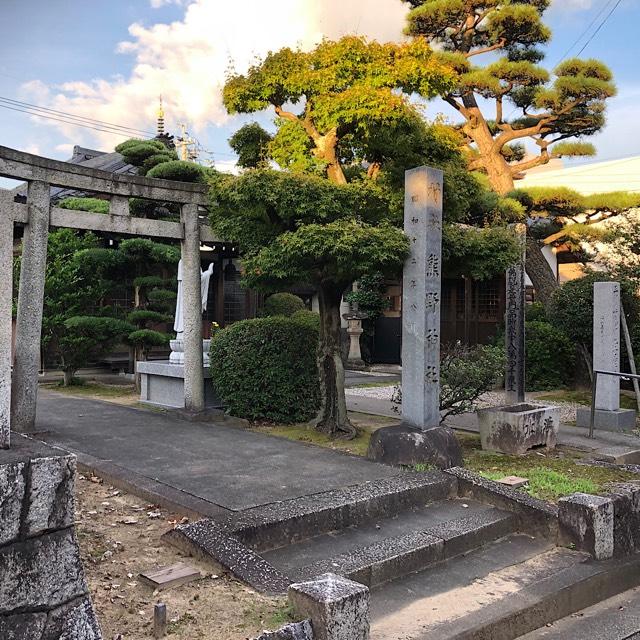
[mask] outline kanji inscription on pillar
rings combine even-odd
[[[443,176],[442,171],[428,167],[420,167],[406,172],[404,227],[405,232],[410,239],[410,253],[404,267],[403,283],[402,384],[403,395],[402,412],[403,422],[422,429],[437,427],[440,423],[440,312],[442,263],[442,220]]]

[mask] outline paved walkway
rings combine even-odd
[[[190,422],[162,412],[126,407],[112,403],[72,397],[40,388],[38,403],[37,438],[77,454],[80,462],[113,480],[146,490],[149,497],[165,498],[165,502],[184,505],[193,511],[214,517],[219,514],[343,487],[398,474],[397,470],[338,452],[212,422]]]
[[[618,464],[640,464],[640,438],[634,434],[622,433],[596,430],[594,439],[588,438],[588,429],[565,424],[561,424],[558,439],[558,444],[588,452],[596,459]],[[346,396],[348,410],[369,414],[400,418],[400,411],[394,411],[394,405],[386,398],[371,397],[359,395],[355,395],[347,388]],[[455,429],[477,433],[480,432],[476,413],[466,413],[447,418],[447,424]]]

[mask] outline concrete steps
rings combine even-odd
[[[640,640],[640,588],[634,588],[597,604],[570,615],[549,625],[520,637],[520,640]]]
[[[222,566],[258,590],[273,593],[284,592],[290,583],[307,580],[331,571],[373,587],[421,570],[492,542],[516,531],[521,520],[516,514],[467,498],[458,498],[457,477],[435,471],[424,473],[401,473],[394,477],[242,511],[223,521],[204,520],[177,528],[167,534],[168,540],[187,551]]]
[[[426,570],[402,578],[372,591],[371,611],[372,615],[371,640],[512,640],[640,583],[640,557],[595,563],[585,554],[553,546],[548,541],[521,534],[515,534]]]
[[[420,570],[447,559],[461,554],[513,532],[516,518],[511,514],[470,500],[451,499],[408,509],[392,517],[323,534],[262,554],[265,559],[297,583],[330,572],[350,578],[372,587]]]

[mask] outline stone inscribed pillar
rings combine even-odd
[[[400,425],[378,429],[371,437],[367,455],[369,459],[392,465],[430,464],[442,469],[463,465],[461,448],[452,430],[441,423],[440,408],[440,315],[442,270],[441,259],[443,189],[443,173],[439,170],[424,166],[405,172],[405,206],[404,229],[410,243],[410,253],[405,263],[403,277],[402,330],[402,421]]]
[[[521,260],[506,271],[506,297],[505,336],[506,357],[505,386],[506,404],[515,404],[524,402],[525,398],[525,263],[526,237],[526,224],[516,224],[515,231],[521,246]]]
[[[594,282],[593,345],[593,369],[616,372],[620,371],[620,284],[613,282]],[[598,376],[595,403],[596,409],[611,411],[617,411],[620,407],[620,378],[612,376]]]
[[[404,230],[410,240],[410,254],[404,266],[402,314],[403,321],[402,362],[403,367],[402,384],[403,395],[402,416],[404,423],[426,430],[440,425],[440,310],[442,269],[441,262],[443,184],[443,172],[426,166],[406,172]]]
[[[620,284],[615,282],[594,282],[593,334],[593,370],[620,372]],[[615,376],[598,375],[595,398],[591,401],[595,403],[594,426],[598,429],[616,431],[632,431],[636,426],[636,413],[632,410],[620,408],[620,379]],[[590,427],[591,411],[589,407],[577,408],[576,423],[578,427]]]

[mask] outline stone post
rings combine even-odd
[[[402,323],[403,330],[402,349],[402,395],[402,422],[424,430],[440,425],[440,321],[443,172],[429,167],[420,167],[406,172],[404,229],[410,241],[410,254],[405,264],[403,278]]]
[[[309,582],[292,584],[289,588],[288,595],[289,601],[296,614],[310,619],[313,630],[313,637],[317,640],[367,640],[369,636],[369,589],[364,585],[328,572]]]
[[[593,370],[620,372],[620,285],[616,282],[594,282],[593,338]],[[635,428],[635,411],[620,409],[620,379],[615,376],[598,375],[596,394],[592,400],[595,404],[594,424],[598,428],[606,430],[631,430]],[[577,410],[576,421],[577,426],[588,427],[590,423],[590,408],[581,408]]]
[[[593,369],[618,372],[620,368],[620,284],[613,282],[594,282],[593,342]],[[620,378],[612,376],[599,376],[594,401],[597,410],[616,411],[620,408]]]
[[[9,448],[11,422],[10,418],[11,406],[11,359],[12,337],[12,307],[13,257],[13,210],[3,197],[0,201],[0,449]]]
[[[15,431],[25,432],[32,431],[35,426],[44,291],[50,212],[50,184],[34,181],[29,183],[27,195],[28,222],[24,230],[17,310],[15,353],[12,387],[12,426]]]
[[[521,247],[521,260],[506,271],[506,303],[507,307],[505,321],[506,329],[505,336],[507,360],[506,364],[505,381],[506,404],[515,404],[524,402],[525,398],[525,309],[526,305],[525,292],[526,225],[522,224],[514,225]]]
[[[181,249],[183,264],[183,271],[184,371],[184,385],[185,409],[192,411],[201,411],[205,408],[204,389],[204,379],[202,345],[202,320],[200,250],[200,229],[198,217],[198,207],[194,204],[186,204],[182,206],[181,214],[184,230],[184,238],[181,244]]]
[[[440,331],[443,171],[424,166],[405,172],[405,206],[404,229],[410,243],[410,253],[404,265],[402,311],[402,425],[378,429],[371,437],[367,455],[370,459],[392,465],[430,464],[443,469],[463,465],[461,448],[451,429],[441,424],[440,405]]]

